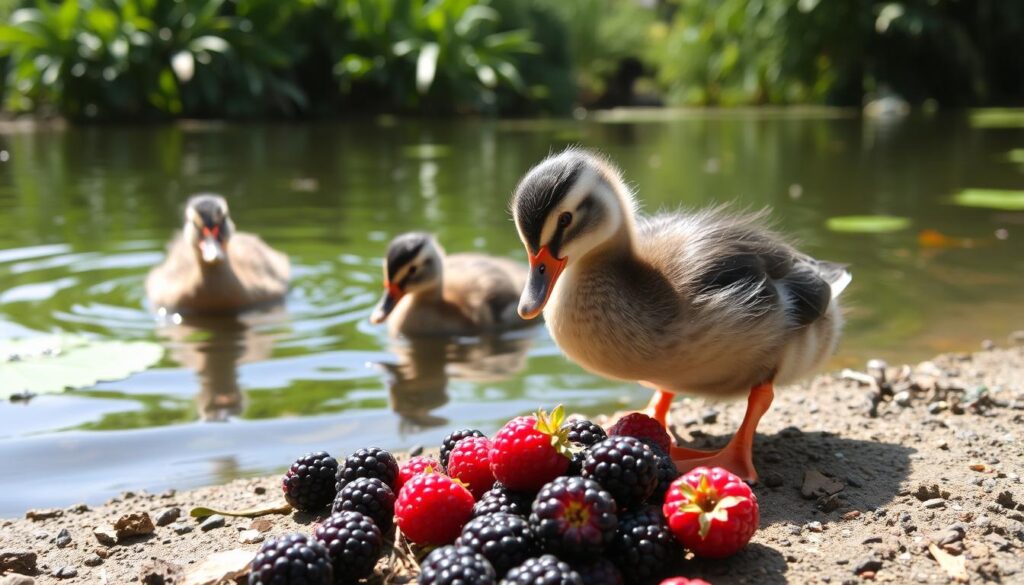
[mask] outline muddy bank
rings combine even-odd
[[[755,489],[762,508],[762,527],[744,552],[723,562],[682,562],[680,574],[703,577],[716,585],[735,583],[858,583],[867,580],[892,583],[1024,582],[1024,383],[1024,348],[1018,346],[966,355],[944,355],[917,365],[823,375],[805,384],[779,390],[774,406],[762,422],[754,456],[763,480]],[[317,518],[303,514],[273,514],[258,519],[217,517],[201,522],[187,516],[193,506],[234,509],[271,506],[281,501],[280,477],[274,476],[177,493],[125,494],[103,505],[31,511],[24,518],[0,520],[0,571],[2,584],[31,583],[13,574],[27,573],[37,583],[185,583],[214,552],[231,551],[223,567],[241,566],[263,539],[294,531],[310,532]],[[687,443],[701,448],[723,445],[742,418],[744,405],[694,402],[678,405],[672,414],[676,434]],[[410,582],[414,577],[406,550],[380,562],[376,582]],[[111,524],[129,513],[141,515],[122,522],[120,539]]]

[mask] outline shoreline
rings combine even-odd
[[[762,422],[755,445],[755,461],[763,480],[754,488],[762,509],[762,526],[746,550],[725,561],[688,561],[683,565],[686,576],[706,578],[712,584],[809,582],[856,583],[868,580],[896,583],[948,583],[959,578],[952,573],[961,563],[968,582],[1011,581],[1024,578],[1024,485],[1021,481],[1024,457],[1024,345],[965,354],[945,354],[913,366],[888,367],[884,373],[844,371],[823,375],[800,385],[779,389],[774,405]],[[303,513],[273,514],[256,519],[226,517],[203,524],[187,515],[194,506],[236,510],[282,503],[279,474],[190,490],[158,494],[126,493],[101,505],[26,512],[28,517],[0,520],[0,573],[16,568],[35,581],[0,576],[0,583],[211,583],[191,577],[212,553],[235,551],[225,564],[243,565],[264,539],[295,531],[310,533],[317,517]],[[743,416],[744,403],[711,403],[698,399],[673,409],[671,417],[678,438],[698,448],[724,444]],[[105,533],[120,516],[146,512],[156,525],[150,533],[118,540]],[[405,553],[381,560],[374,583],[411,583],[414,569]]]

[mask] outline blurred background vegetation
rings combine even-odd
[[[860,106],[872,99],[897,96],[909,104],[939,106],[1022,105],[1024,91],[1024,2],[1002,0],[111,0],[0,0],[0,95],[5,113],[61,114],[75,120],[144,120],[176,117],[227,118],[333,116],[367,112],[434,114],[566,114],[576,108],[626,105],[712,105],[813,104]]]

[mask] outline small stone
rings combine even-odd
[[[250,529],[244,530],[239,534],[239,541],[244,544],[252,544],[262,542],[265,538],[264,534],[257,530]]]
[[[845,486],[843,482],[833,479],[827,477],[815,469],[810,468],[805,471],[803,483],[801,489],[801,495],[806,499],[815,499],[836,494],[843,490]]]
[[[25,516],[28,520],[39,521],[59,517],[63,515],[63,510],[56,508],[52,508],[48,509],[33,509],[26,512]]]
[[[798,536],[802,533],[802,528],[798,525],[789,525],[788,529],[791,535]]]
[[[266,493],[266,488],[262,486],[255,486],[253,490],[254,494],[258,495],[262,495]]]
[[[8,550],[0,552],[0,573],[13,572],[27,574],[36,572],[37,553],[32,551],[16,550]]]
[[[58,534],[56,538],[55,543],[58,548],[64,548],[70,544],[72,540],[71,536],[69,532],[66,528],[62,528]]]
[[[181,515],[181,509],[177,507],[171,507],[160,512],[156,517],[156,526],[166,526],[177,520]]]
[[[200,525],[200,529],[203,531],[207,531],[223,527],[225,526],[226,520],[224,516],[218,514],[214,514],[205,519]]]
[[[899,406],[904,407],[909,407],[911,404],[911,393],[905,390],[895,393],[893,397],[893,401]]]
[[[179,583],[179,580],[182,576],[183,570],[181,566],[161,559],[151,558],[142,564],[138,578],[144,585],[169,585]]]
[[[72,506],[67,509],[68,513],[79,514],[84,513],[89,511],[90,509],[88,505],[84,503],[80,503]]]
[[[861,516],[861,512],[858,510],[852,510],[847,512],[842,515],[842,519],[848,521],[853,520]]]
[[[273,521],[268,518],[254,518],[250,523],[249,528],[261,532],[268,532],[273,526]]]
[[[718,410],[709,407],[704,409],[701,413],[700,417],[702,422],[706,424],[712,424],[716,423],[720,414]]]
[[[94,554],[84,559],[83,562],[86,566],[93,567],[97,566],[103,563],[103,559],[98,555]]]
[[[177,535],[183,535],[189,533],[193,531],[193,526],[186,523],[176,523],[172,528]]]
[[[155,531],[155,527],[148,513],[142,512],[124,515],[114,523],[114,528],[119,541],[124,539],[151,534]]]
[[[161,493],[159,497],[162,499],[168,499],[173,498],[176,494],[176,490],[172,489],[168,489]]]
[[[1012,510],[1016,509],[1018,506],[1014,498],[1012,493],[1009,491],[1003,491],[997,496],[996,501],[999,505],[1007,509]]]
[[[77,571],[74,567],[68,566],[64,566],[59,568],[52,572],[52,576],[53,576],[59,579],[66,579],[73,578],[77,576]]]
[[[0,585],[35,585],[36,581],[32,578],[24,575],[16,574],[12,574],[4,577],[0,577]]]
[[[114,546],[117,542],[117,533],[112,527],[98,527],[93,530],[93,534],[99,543],[106,546]]]
[[[764,482],[767,487],[774,488],[784,485],[784,480],[781,474],[773,471],[768,473],[764,478]]]
[[[981,345],[983,350],[989,351],[995,349],[996,345],[993,340],[989,339],[983,340]]]
[[[110,549],[104,548],[98,548],[94,550],[95,554],[103,559],[109,558],[111,554]]]
[[[986,466],[983,464],[973,464],[968,467],[973,471],[979,472],[983,472],[986,470]]]
[[[922,504],[922,506],[928,509],[933,509],[945,507],[946,503],[944,499],[940,498],[934,498],[924,501]]]
[[[861,544],[870,544],[879,543],[883,542],[883,537],[876,535],[870,535],[861,541]]]
[[[934,415],[942,412],[948,409],[948,405],[946,401],[938,401],[929,404],[927,409],[929,413]]]
[[[410,449],[408,454],[410,458],[418,456],[422,454],[424,450],[423,444],[417,444]]]
[[[854,565],[854,573],[858,575],[862,575],[867,572],[876,573],[882,568],[883,564],[881,560],[872,555],[861,559]]]
[[[812,521],[805,524],[805,528],[810,532],[819,533],[823,532],[824,528],[820,521]]]

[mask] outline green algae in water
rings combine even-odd
[[[830,218],[826,221],[826,227],[833,232],[848,233],[888,233],[901,231],[910,226],[911,220],[905,217],[882,215],[852,215],[850,216],[838,216]]]
[[[956,194],[953,198],[953,202],[957,205],[968,207],[984,208],[1008,211],[1024,211],[1024,191],[1001,190],[991,189],[966,189]]]

